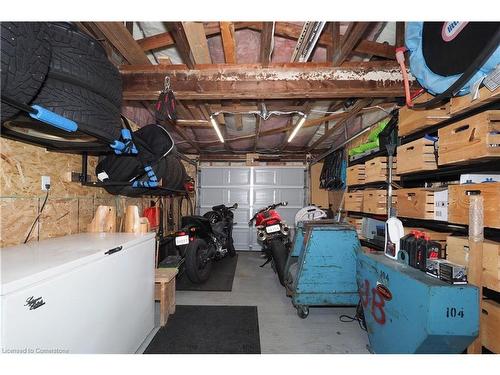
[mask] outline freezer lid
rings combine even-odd
[[[126,249],[154,238],[154,233],[141,234],[121,233],[83,233],[56,238],[0,249],[0,280],[1,284],[0,295],[5,295],[27,286],[68,271],[106,256],[106,252],[121,246]]]

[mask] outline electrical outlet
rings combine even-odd
[[[50,176],[42,176],[41,179],[41,187],[42,191],[47,191],[46,185],[50,185],[51,184],[50,180]]]

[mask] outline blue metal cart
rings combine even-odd
[[[356,305],[359,299],[355,277],[356,268],[356,257],[360,244],[354,228],[348,225],[338,223],[331,220],[299,222],[297,227],[292,249],[288,258],[285,271],[287,293],[292,299],[292,303],[301,318],[306,318],[309,313],[309,306],[335,306]]]

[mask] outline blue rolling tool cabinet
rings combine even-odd
[[[307,317],[309,313],[309,306],[335,306],[356,305],[359,300],[356,281],[356,257],[360,244],[355,229],[348,225],[336,223],[331,220],[322,220],[318,221],[303,221],[298,224],[292,248],[285,268],[287,294],[292,298],[292,303],[301,319]]]
[[[470,285],[451,285],[430,276],[421,271],[388,258],[381,253],[372,253],[360,250],[357,259],[357,280],[360,298],[363,307],[371,350],[376,353],[462,353],[477,336],[479,328],[479,289]]]

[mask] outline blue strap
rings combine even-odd
[[[28,113],[31,117],[45,123],[66,131],[69,132],[74,132],[78,129],[78,125],[73,121],[53,112],[38,105],[33,105],[32,107],[37,112],[33,113]]]

